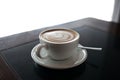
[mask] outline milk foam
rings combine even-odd
[[[42,35],[43,38],[49,41],[54,42],[65,42],[73,40],[76,36],[75,32],[73,32],[69,30],[66,30],[62,29],[64,30],[60,29],[56,30],[58,29],[54,30],[52,30],[44,32]]]

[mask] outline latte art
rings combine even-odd
[[[42,35],[43,38],[49,41],[54,42],[66,42],[72,40],[76,37],[76,34],[74,32],[67,30],[57,29],[59,30],[55,29],[57,30],[52,30],[44,32]]]

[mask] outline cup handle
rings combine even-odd
[[[43,48],[47,48],[47,45],[45,44],[38,44],[38,48],[36,48],[36,55],[41,58],[45,58],[46,57],[42,57],[40,53],[41,49]]]

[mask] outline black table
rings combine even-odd
[[[120,45],[119,47],[120,42],[120,38],[119,33],[120,33],[119,24],[114,23],[110,22],[101,21],[96,19],[85,19],[85,20],[78,22],[80,23],[77,22],[76,27],[70,27],[80,33],[81,36],[80,39],[79,43],[85,46],[101,47],[104,49],[101,51],[86,50],[88,51],[88,57],[86,61],[81,65],[78,66],[74,68],[63,70],[54,70],[45,68],[34,63],[30,55],[31,51],[31,50],[35,45],[39,43],[39,41],[37,37],[35,40],[13,47],[3,50],[0,53],[0,80],[117,80],[115,79],[119,80],[120,78]],[[71,24],[71,26],[74,24],[73,26],[75,26],[76,21]],[[67,24],[63,24],[59,26],[63,26]],[[84,23],[86,23],[84,25],[80,25]],[[84,22],[82,23],[79,22]]]

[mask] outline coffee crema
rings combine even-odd
[[[43,38],[46,40],[53,42],[67,42],[72,40],[75,39],[76,35],[77,35],[74,31],[63,29],[56,29],[52,30],[49,30],[42,33],[41,36]]]

